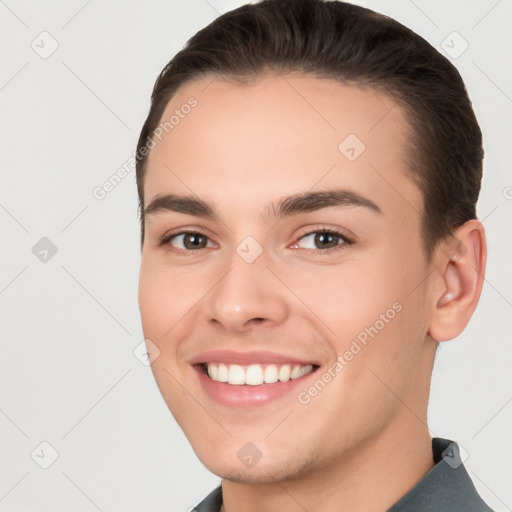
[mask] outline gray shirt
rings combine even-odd
[[[492,512],[478,494],[462,462],[458,445],[450,440],[438,438],[433,438],[432,443],[433,456],[435,465],[418,483],[386,512]],[[191,511],[194,512],[219,512],[222,502],[222,490],[219,486]]]

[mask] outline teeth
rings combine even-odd
[[[253,364],[246,369],[245,376],[245,384],[252,385],[261,385],[264,381],[264,373],[263,368],[259,365]]]
[[[293,368],[290,375],[290,378],[293,379],[300,377],[301,367],[300,365],[297,365],[293,367]]]
[[[234,385],[241,385],[245,384],[245,373],[243,367],[238,365],[230,365],[229,367],[228,378],[227,383]]]
[[[270,365],[265,368],[264,373],[264,382],[269,384],[274,383],[278,381],[278,370],[276,365]]]
[[[278,375],[279,381],[284,382],[290,380],[291,376],[291,370],[290,365],[283,365],[280,369]]]
[[[218,375],[219,371],[218,366],[216,365],[208,365],[207,369],[209,377],[213,380],[218,381],[219,379]]]
[[[228,382],[228,378],[229,372],[228,367],[224,364],[220,364],[218,367],[218,379],[216,379],[220,382]]]
[[[282,382],[299,378],[313,371],[313,365],[294,365],[286,364],[279,367],[275,364],[265,365],[254,364],[244,367],[235,364],[229,365],[221,363],[207,363],[206,366],[209,377],[214,381],[226,383],[233,385],[248,385],[255,386],[263,384],[272,384],[279,381]]]

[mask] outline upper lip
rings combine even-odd
[[[291,364],[306,365],[310,364],[315,365],[313,361],[268,351],[255,350],[249,351],[237,351],[221,349],[203,351],[189,361],[191,365],[217,362],[217,363],[245,365],[254,364]]]

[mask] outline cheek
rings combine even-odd
[[[201,279],[195,279],[192,283],[188,272],[165,266],[148,258],[143,258],[140,269],[138,299],[140,312],[145,335],[151,335],[159,339],[168,335],[170,330],[175,328],[200,299],[204,294],[204,290],[200,288]]]
[[[330,339],[334,339],[335,349],[343,349],[346,343],[378,319],[380,315],[386,312],[399,297],[386,269],[369,263],[352,261],[334,268],[324,269],[320,272],[301,272],[300,277],[295,276],[294,283],[294,291],[299,299],[309,308],[319,322],[324,325],[326,337]]]
[[[347,279],[347,292],[342,299],[346,306],[344,311],[340,311],[337,326],[338,334],[335,341],[338,354],[349,346],[353,351],[357,351],[357,357],[348,356],[357,362],[350,364],[345,377],[359,381],[369,380],[364,385],[369,389],[373,383],[377,390],[382,385],[374,375],[378,375],[386,382],[404,390],[409,386],[422,352],[428,325],[425,307],[425,294],[427,270],[420,254],[397,254],[389,251],[371,264],[359,269],[352,278]],[[382,392],[388,393],[383,387]]]
[[[144,335],[148,339],[158,347],[159,355],[150,366],[158,387],[170,410],[180,425],[182,412],[187,410],[187,401],[189,397],[179,383],[183,377],[179,367],[177,355],[178,346],[174,341],[177,332],[184,329],[187,323],[182,321],[190,309],[189,298],[183,292],[186,287],[184,273],[170,268],[164,268],[150,257],[143,256],[140,269],[138,299]]]
[[[410,263],[404,267],[403,258],[389,250],[370,260],[363,259],[352,261],[334,268],[325,268],[318,272],[303,272],[294,279],[296,294],[315,316],[317,325],[325,327],[324,332],[332,347],[340,355],[356,340],[369,344],[374,340],[379,341],[376,351],[385,353],[386,358],[393,358],[395,352],[405,339],[418,346],[425,333],[423,323],[420,318],[424,313],[424,298],[422,292],[423,287],[417,285],[424,280],[426,271],[420,258],[409,255],[402,255]]]
[[[143,259],[140,270],[139,280],[138,299],[139,307],[145,336],[151,338],[162,333],[164,329],[164,317],[163,312],[167,307],[168,298],[169,294],[166,286],[160,278],[159,273],[155,272],[151,265]]]

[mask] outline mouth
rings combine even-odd
[[[235,409],[248,409],[265,405],[280,400],[295,400],[301,388],[306,388],[320,366],[315,362],[266,351],[238,352],[227,350],[216,350],[202,353],[189,362],[199,381],[200,387],[207,397],[219,405]]]
[[[208,362],[201,365],[203,373],[215,382],[224,383],[234,386],[240,386],[244,385],[253,386],[259,386],[267,384],[275,384],[279,382],[286,382],[300,378],[313,372],[317,367],[317,365],[309,364],[259,364],[255,363],[247,365],[232,364],[228,364],[217,362]]]

